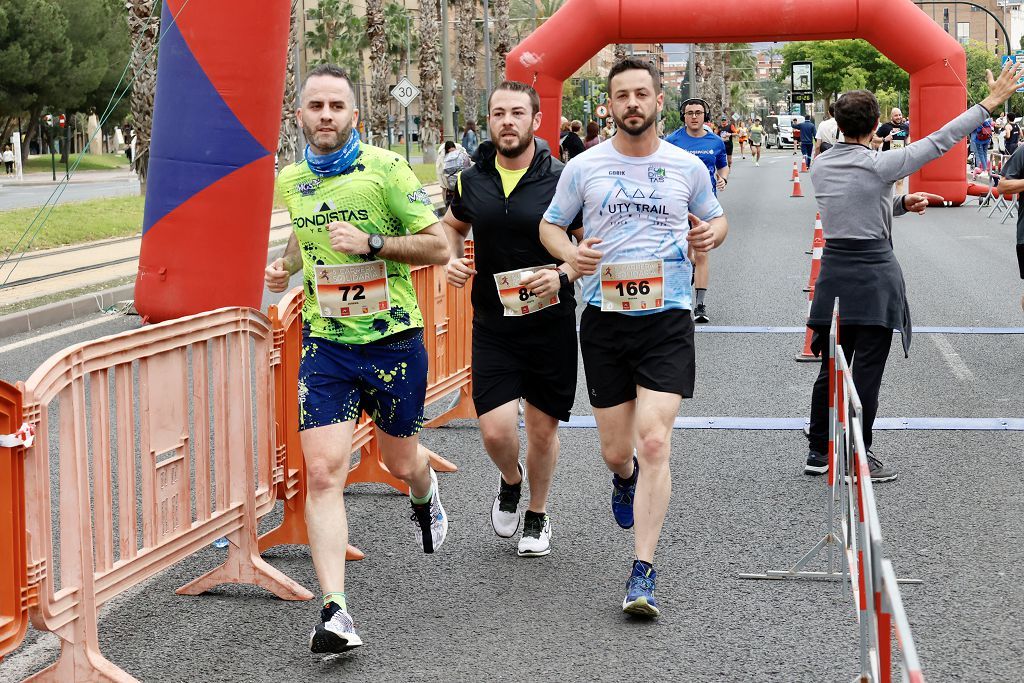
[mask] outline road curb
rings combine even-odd
[[[94,314],[114,305],[117,301],[134,297],[134,283],[117,287],[38,307],[0,317],[0,338],[32,331],[43,327],[60,323]]]

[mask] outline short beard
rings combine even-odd
[[[657,116],[657,110],[649,117],[645,119],[638,129],[631,129],[625,122],[625,118],[613,117],[618,129],[633,137],[638,137],[642,135],[655,123]]]
[[[308,143],[317,150],[319,155],[325,155],[333,153],[342,148],[348,141],[351,135],[352,128],[351,124],[339,130],[335,142],[335,146],[328,148],[321,148],[313,143],[312,141],[316,139],[316,128],[308,126],[303,122],[302,127],[305,138]]]
[[[499,135],[496,140],[496,147],[499,153],[506,158],[513,159],[518,157],[527,150],[534,139],[533,133],[530,133],[524,136],[520,136],[517,143],[509,147],[502,146],[502,139]]]

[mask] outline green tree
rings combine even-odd
[[[814,96],[828,104],[836,95],[849,90],[865,88],[873,91],[892,90],[905,102],[909,99],[909,75],[865,40],[814,41],[789,43],[782,48],[784,60],[783,69],[784,79],[789,73],[793,61],[813,61]]]

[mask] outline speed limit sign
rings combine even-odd
[[[607,117],[608,113],[607,109],[605,105],[599,105],[596,110],[596,114],[598,118],[603,118]]]

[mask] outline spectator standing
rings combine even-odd
[[[588,149],[595,146],[601,142],[600,129],[599,125],[596,122],[592,121],[587,124],[587,131],[586,138],[584,141],[584,147]]]
[[[577,133],[582,127],[581,122],[577,121],[570,122],[563,117],[562,122],[562,131],[560,137],[560,157],[564,164],[571,159],[580,154],[586,149],[582,140]],[[575,131],[572,129],[575,125]]]
[[[1015,113],[1009,112],[1006,114],[1007,122],[1003,130],[1005,153],[1008,155],[1013,155],[1019,145],[1021,130]]]
[[[998,135],[994,135],[992,139],[992,152],[996,154],[1006,154],[1005,141],[1005,137],[1000,134]],[[994,127],[995,131],[1003,132],[1007,124],[1007,117],[1005,111],[999,113],[999,115],[994,122]]]
[[[445,141],[443,160],[440,169],[439,182],[443,190],[445,206],[450,204],[454,196],[460,173],[472,164],[468,151],[460,147],[451,141]]]
[[[975,179],[980,171],[988,172],[989,168],[988,158],[989,150],[993,136],[994,128],[994,123],[990,118],[986,118],[977,128],[972,131],[969,138],[975,161],[973,175]]]
[[[5,175],[15,175],[15,157],[10,144],[4,146],[2,154],[2,159],[5,169]]]
[[[479,139],[476,130],[476,125],[475,121],[467,121],[464,130],[462,137],[462,146],[470,157],[474,155],[479,145]]]
[[[834,117],[834,111],[835,107],[834,103],[830,103],[828,107],[828,118],[819,125],[815,135],[814,146],[814,155],[815,157],[833,147],[839,140],[840,135],[837,123]]]

